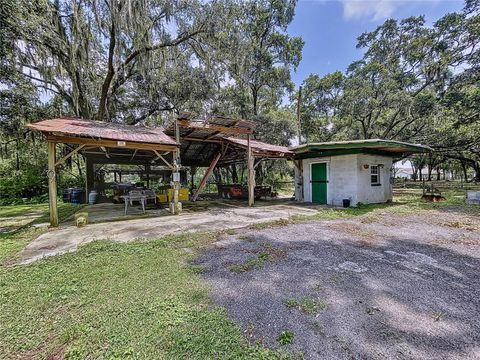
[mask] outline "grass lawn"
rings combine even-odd
[[[465,204],[465,192],[460,190],[445,189],[442,193],[446,200],[444,201],[435,203],[421,200],[422,193],[422,189],[395,189],[394,201],[390,203],[373,204],[361,205],[345,209],[333,208],[326,208],[318,210],[316,214],[312,215],[295,215],[288,219],[283,219],[275,221],[258,223],[250,225],[249,228],[259,230],[296,223],[313,220],[333,220],[365,215],[374,216],[379,212],[390,212],[398,214],[414,214],[423,211],[437,210],[440,211],[456,211],[468,215],[480,215],[480,206],[476,205],[469,205]]]
[[[216,234],[197,233],[166,237],[155,241],[122,244],[98,241],[82,247],[77,252],[51,258],[26,266],[12,267],[0,266],[0,358],[57,358],[82,359],[86,358],[133,359],[150,358],[154,359],[171,358],[195,359],[218,358],[278,358],[287,357],[285,353],[271,351],[256,344],[248,344],[239,328],[228,319],[225,311],[210,302],[208,289],[199,276],[197,268],[188,264],[203,246],[215,240]],[[419,191],[405,189],[393,204],[367,205],[345,210],[321,209],[316,216],[297,218],[254,226],[260,228],[286,225],[292,222],[307,221],[311,219],[336,219],[387,211],[406,213],[434,210],[459,211],[469,214],[480,214],[479,206],[465,206],[463,193],[454,191],[446,192],[447,201],[435,204],[419,201]],[[41,230],[35,230],[28,226],[24,226],[13,232],[0,235],[0,262],[5,263]],[[0,218],[31,211],[31,207],[10,207],[0,209]],[[48,208],[43,204],[33,208],[44,212],[32,222],[48,221]],[[66,205],[60,208],[63,217],[70,215],[74,209]]]
[[[170,358],[277,358],[283,355],[246,342],[237,326],[227,319],[225,311],[214,306],[208,298],[208,290],[198,277],[195,267],[188,265],[188,260],[194,256],[195,248],[215,239],[215,234],[197,234],[169,237],[155,241],[124,244],[116,244],[105,241],[97,242],[82,247],[78,252],[45,260],[32,265],[13,268],[0,268],[0,358],[34,358],[65,357],[70,359],[99,358],[149,358],[153,359]]]
[[[24,248],[26,244],[43,232],[46,228],[35,228],[33,225],[49,222],[49,209],[48,204],[20,205],[4,206],[0,208],[0,227],[7,231],[0,232],[0,265],[8,261],[17,253]],[[66,203],[58,203],[59,221],[65,220],[81,208],[81,207]]]

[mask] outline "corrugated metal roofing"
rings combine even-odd
[[[81,119],[77,118],[64,117],[45,120],[27,125],[29,128],[46,133],[57,134],[81,137],[87,137],[99,139],[107,139],[111,140],[168,145],[177,145],[174,139],[165,134],[161,128],[149,128],[141,126],[136,126]]]
[[[251,121],[241,119],[237,119],[223,116],[215,116],[205,120],[194,119],[193,113],[183,113],[178,116],[180,133],[180,137],[185,137],[203,140],[210,139],[215,139],[230,136],[235,133],[245,134],[251,133],[256,124]],[[175,122],[172,121],[165,129],[166,134],[173,137],[175,133]]]
[[[294,153],[284,146],[274,145],[262,142],[255,140],[251,140],[250,143],[253,152],[270,153],[281,154],[279,155],[286,156],[293,155]],[[248,144],[247,139],[229,137],[224,139],[237,145],[247,148]]]
[[[235,127],[251,129],[255,128],[255,122],[243,119],[234,118],[226,116],[220,115],[216,115],[209,118],[205,120],[201,120],[195,119],[195,114],[188,112],[182,112],[178,117],[179,120],[186,120],[198,122],[207,123],[214,125],[218,125],[226,127]]]

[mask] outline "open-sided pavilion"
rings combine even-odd
[[[268,159],[291,159],[295,154],[286,147],[269,144],[251,139],[254,129],[254,122],[222,116],[213,117],[207,120],[195,120],[189,113],[183,113],[165,129],[165,134],[175,137],[180,146],[180,159],[182,166],[190,166],[193,173],[196,167],[208,167],[198,187],[192,196],[192,200],[195,201],[215,168],[238,163],[247,163],[248,176],[247,178],[249,198],[249,205],[253,205],[254,201],[255,173],[254,168],[262,161]]]
[[[147,175],[151,167],[160,165],[173,172],[188,166],[193,170],[199,167],[207,167],[204,177],[191,197],[194,202],[215,168],[247,161],[249,205],[253,205],[255,182],[254,168],[261,160],[284,158],[291,159],[294,155],[288,148],[260,142],[252,139],[254,124],[249,121],[220,116],[201,121],[193,119],[190,114],[182,114],[165,129],[136,126],[66,117],[45,120],[27,125],[30,129],[42,132],[46,137],[48,145],[48,165],[50,220],[52,227],[58,224],[56,172],[59,166],[76,153],[82,154],[86,163],[86,195],[94,186],[93,171],[95,164],[127,164],[144,166]],[[60,143],[68,146],[71,152],[60,158],[56,156],[56,145]]]

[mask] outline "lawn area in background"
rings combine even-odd
[[[48,204],[18,205],[4,206],[0,207],[0,265],[11,258],[22,249],[33,239],[38,236],[47,229],[46,226],[37,228],[35,225],[49,222],[49,208]],[[58,203],[59,220],[63,221],[79,210],[82,206],[65,203]]]
[[[229,321],[224,310],[214,306],[209,299],[208,290],[199,278],[196,269],[188,264],[196,247],[214,240],[216,235],[199,233],[169,237],[155,241],[122,244],[99,241],[82,247],[78,252],[55,257],[27,266],[0,269],[0,354],[1,358],[64,358],[74,359],[95,358],[186,358],[191,359],[220,358],[280,358],[282,354],[249,344],[244,339],[238,327]]]

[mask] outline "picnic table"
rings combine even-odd
[[[145,205],[147,197],[148,196],[143,194],[140,192],[136,193],[138,192],[131,191],[128,195],[124,195],[120,197],[124,200],[125,206],[125,215],[127,214],[128,206],[128,205],[133,206],[133,202],[135,201],[139,201],[140,202],[142,207],[143,213],[145,213]]]

